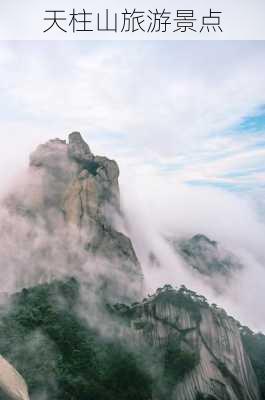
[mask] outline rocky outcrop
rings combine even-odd
[[[41,235],[45,240],[39,242],[34,249],[34,258],[37,264],[44,253],[47,261],[51,255],[50,264],[58,265],[58,260],[53,256],[54,250],[51,238],[54,237],[54,242],[61,246],[65,239],[65,235],[69,233],[67,240],[71,241],[71,232],[75,232],[75,241],[79,242],[72,253],[74,245],[70,245],[65,250],[71,268],[70,275],[86,262],[86,255],[103,259],[103,263],[106,267],[104,273],[104,287],[107,280],[122,281],[120,288],[127,298],[140,296],[142,292],[142,271],[130,239],[115,228],[114,217],[120,214],[119,187],[118,179],[119,175],[119,169],[116,162],[105,157],[94,155],[80,133],[74,132],[69,135],[69,142],[59,139],[55,139],[41,145],[31,154],[29,170],[24,184],[11,194],[6,201],[8,209],[13,215],[17,215],[32,225],[32,233],[37,227],[40,228],[36,234],[31,233],[32,236]],[[51,243],[44,246],[47,235]],[[45,280],[45,278],[40,278],[35,284]],[[54,273],[54,278],[62,276]],[[80,239],[76,240],[78,234]],[[42,276],[46,275],[44,270]]]
[[[106,216],[106,208],[111,206],[117,211],[119,211],[119,187],[118,183],[119,171],[118,165],[115,161],[107,159],[106,157],[94,156],[78,132],[74,132],[69,137],[68,153],[69,159],[76,162],[78,169],[77,175],[70,183],[65,193],[63,201],[63,207],[67,221],[79,226],[83,226],[89,222],[94,222]]]
[[[50,141],[40,146],[31,154],[30,161],[30,174],[36,178],[31,180],[32,192],[39,197],[36,202],[32,197],[32,204],[28,204],[31,208],[31,212],[34,210],[39,213],[44,212],[48,213],[52,208],[64,212],[66,221],[80,227],[85,225],[90,221],[106,216],[106,207],[114,206],[115,211],[119,211],[119,187],[118,183],[119,169],[116,162],[100,156],[94,156],[91,152],[89,147],[78,132],[73,132],[69,137],[69,145],[64,140],[56,139]]]
[[[29,400],[27,385],[22,377],[11,365],[11,364],[0,355],[0,398],[8,400]]]
[[[175,371],[185,371],[178,376],[175,372],[175,381],[172,386],[169,398],[176,400],[192,400],[201,399],[224,400],[259,400],[259,392],[256,377],[243,345],[238,324],[233,318],[228,316],[225,311],[214,306],[209,306],[204,298],[189,290],[184,287],[177,291],[167,285],[166,287],[157,291],[156,295],[144,300],[143,304],[136,304],[129,308],[121,309],[120,313],[128,318],[131,329],[130,333],[133,337],[133,341],[147,343],[152,346],[167,354],[170,347],[171,361],[174,370],[174,364],[179,358],[181,365],[175,365]]]
[[[74,132],[69,135],[69,137],[68,154],[70,158],[74,159],[79,163],[85,163],[93,160],[94,157],[88,145],[83,139],[80,133],[78,132]]]

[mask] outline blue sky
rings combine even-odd
[[[258,188],[265,188],[265,163],[262,161],[265,160],[263,151],[265,148],[265,111],[264,106],[260,106],[252,115],[243,117],[238,123],[234,125],[227,131],[221,132],[215,137],[231,139],[235,141],[240,141],[244,142],[244,152],[247,158],[248,153],[249,157],[248,161],[242,164],[232,166],[231,168],[215,176],[213,180],[200,180],[200,179],[187,182],[192,185],[211,185],[233,191],[251,191]],[[218,153],[209,154],[208,161],[210,163],[219,160],[225,160],[233,155],[237,157],[241,155],[240,151],[234,151],[227,148],[221,149]]]
[[[0,165],[2,171],[11,171],[26,162],[26,155],[38,143],[56,136],[65,137],[71,130],[80,130],[95,151],[107,154],[120,162],[123,171],[133,175],[162,176],[167,179],[195,186],[212,186],[235,192],[251,193],[264,198],[265,166],[265,42],[163,42],[0,42],[1,97],[0,102],[1,131],[5,148]],[[14,142],[18,146],[14,155]]]

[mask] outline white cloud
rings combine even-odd
[[[43,43],[23,42],[9,45],[9,52],[13,55],[2,68],[1,73],[4,78],[2,100],[4,107],[5,118],[12,120],[22,119],[22,125],[33,121],[37,130],[41,121],[46,120],[47,134],[54,135],[59,125],[61,133],[66,129],[82,128],[87,132],[117,132],[126,133],[127,146],[148,147],[158,155],[174,156],[180,151],[187,148],[195,150],[200,147],[200,139],[228,128],[265,101],[265,80],[263,72],[265,65],[265,60],[261,55],[264,48],[263,43],[254,45],[233,43],[170,43],[162,42],[154,44],[140,42],[102,45],[97,48],[94,44],[76,44],[61,42]]]
[[[156,287],[168,283],[179,286],[183,284],[205,295],[210,301],[218,304],[244,324],[248,324],[252,329],[265,331],[264,293],[265,289],[264,247],[265,225],[260,220],[247,199],[213,188],[191,188],[148,175],[145,179],[131,179],[122,186],[122,198],[125,211],[129,222],[130,232],[144,271],[149,291],[154,291]],[[193,274],[178,256],[164,243],[163,236],[173,236],[177,238],[190,237],[199,233],[206,234],[211,240],[216,240],[225,248],[237,256],[243,264],[245,268],[236,274],[230,286],[226,283],[226,292],[218,294],[212,290],[212,286],[207,279]],[[162,264],[160,268],[152,266],[148,263],[148,255],[150,251],[154,252]],[[217,280],[217,284],[221,286],[221,282]]]

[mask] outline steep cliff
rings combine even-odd
[[[130,239],[115,228],[114,220],[116,215],[120,215],[119,192],[119,169],[116,162],[105,157],[93,155],[89,147],[78,132],[73,132],[69,137],[69,142],[59,139],[55,139],[41,145],[30,155],[30,166],[24,179],[8,196],[4,202],[9,213],[1,222],[0,230],[6,237],[9,246],[12,240],[17,243],[16,251],[18,255],[14,261],[10,256],[7,261],[16,270],[19,288],[68,275],[81,274],[83,279],[90,279],[89,273],[98,274],[98,279],[107,294],[106,285],[109,295],[118,298],[122,296],[132,299],[141,296],[143,280],[141,268]],[[99,266],[97,271],[88,268],[89,263]],[[9,238],[5,234],[7,225],[9,230]],[[125,285],[117,285],[117,281],[123,281]],[[32,246],[26,246],[30,240]],[[28,283],[23,279],[28,276]],[[27,247],[27,255],[23,251]],[[24,259],[28,259],[27,266]]]
[[[251,331],[248,327],[244,326],[240,326],[240,330],[243,343],[246,350],[249,356],[256,375],[258,380],[262,400],[265,400],[265,335],[261,333],[255,333]]]
[[[249,359],[242,342],[238,323],[223,310],[213,306],[209,306],[205,298],[183,287],[175,291],[170,285],[166,285],[163,289],[159,289],[155,295],[147,299],[141,304],[134,304],[131,308],[118,307],[119,312],[128,319],[133,340],[147,343],[164,354],[164,375],[169,373],[170,381],[170,393],[167,394],[169,399],[180,400],[209,399],[216,400],[259,400],[259,391],[256,377]]]

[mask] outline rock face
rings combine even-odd
[[[36,176],[35,185],[35,192],[38,196],[38,200],[30,205],[39,212],[52,209],[63,211],[66,221],[80,227],[85,226],[87,223],[106,216],[106,207],[112,206],[119,212],[119,187],[118,183],[119,171],[118,166],[115,161],[99,156],[94,156],[91,152],[89,147],[78,132],[73,132],[69,137],[69,144],[62,140],[58,139],[52,140],[45,144],[41,145],[31,154],[30,161],[31,173]]]
[[[26,383],[20,374],[0,355],[0,398],[8,400],[29,400],[28,392]]]
[[[239,260],[230,252],[223,248],[215,241],[211,240],[206,236],[202,234],[197,234],[191,238],[179,240],[172,238],[167,239],[176,253],[182,256],[188,265],[196,272],[207,278],[209,283],[218,291],[223,291],[235,273],[241,270],[243,267]]]
[[[65,240],[65,235],[69,232],[68,239],[71,242],[70,233],[75,232],[76,244],[73,255],[70,251],[74,247],[72,241],[63,252],[65,254],[69,253],[68,258],[71,270],[70,275],[86,262],[86,256],[90,256],[103,259],[105,271],[100,273],[105,286],[107,280],[113,283],[113,292],[118,292],[117,281],[124,282],[119,286],[126,296],[134,298],[140,295],[142,290],[142,271],[130,239],[115,229],[114,216],[120,214],[119,191],[119,169],[116,162],[105,157],[93,155],[89,147],[78,132],[74,132],[69,135],[69,143],[63,140],[55,139],[41,145],[30,156],[30,166],[26,182],[20,189],[10,195],[6,201],[9,211],[32,224],[32,232],[36,229],[37,223],[46,242],[54,236],[54,248],[57,244],[61,245]],[[54,253],[53,244],[43,247],[44,239],[34,248],[35,254],[31,259],[35,258],[37,264],[43,257],[44,252],[46,258]],[[50,263],[57,264],[60,258],[57,253],[57,260],[52,257]],[[39,230],[37,234],[31,233],[33,237],[40,234]]]
[[[176,377],[168,397],[175,400],[190,400],[201,399],[224,400],[256,400],[260,398],[256,377],[242,343],[238,323],[223,310],[208,306],[204,298],[195,294],[184,287],[176,291],[168,285],[164,289],[159,289],[156,295],[146,300],[141,304],[134,305],[131,309],[124,310],[121,312],[129,318],[133,340],[146,343],[158,349],[166,354],[171,354],[170,363],[172,367]],[[174,371],[182,371],[178,377]],[[180,365],[173,363],[180,359]]]
[[[77,165],[77,176],[70,183],[65,193],[65,197],[63,203],[63,208],[65,212],[65,216],[67,221],[77,225],[81,226],[89,222],[105,218],[105,207],[112,206],[119,212],[119,187],[118,183],[119,171],[118,166],[115,161],[102,157],[93,155],[88,146],[84,141],[79,133],[75,132],[69,136],[68,154],[69,159],[75,161]]]

